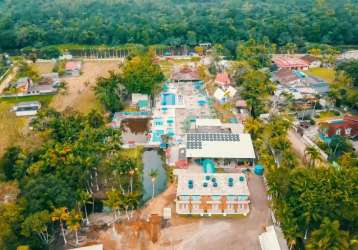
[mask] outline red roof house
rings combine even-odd
[[[297,70],[307,70],[309,67],[309,63],[301,59],[293,57],[283,56],[278,56],[274,58],[273,57],[273,62],[279,69],[283,69],[283,68],[292,70],[296,69]]]
[[[304,61],[309,64],[310,69],[311,68],[320,67],[321,65],[321,61],[320,59],[310,55],[306,55],[300,58],[300,59]]]
[[[301,79],[296,75],[289,69],[285,68],[283,68],[279,70],[273,75],[272,80],[280,83],[281,84],[288,86],[297,83],[299,83]]]
[[[327,122],[321,123],[320,129],[323,134],[327,137],[331,137],[334,135],[338,135],[348,137],[353,137],[358,136],[358,116],[354,116],[346,115],[342,119],[338,120],[334,120]]]
[[[65,74],[68,75],[75,76],[79,76],[81,71],[81,67],[82,65],[80,61],[70,61],[65,64]]]
[[[228,74],[225,72],[223,73],[219,73],[217,74],[215,79],[215,83],[221,86],[227,86],[231,85],[231,81]]]

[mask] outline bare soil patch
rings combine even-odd
[[[118,71],[120,60],[91,60],[83,62],[82,73],[79,77],[64,77],[63,79],[67,84],[67,90],[65,94],[60,94],[55,97],[51,103],[50,106],[54,108],[59,111],[63,111],[69,108],[73,110],[78,111],[82,113],[89,113],[92,109],[101,110],[103,109],[101,105],[96,98],[94,93],[93,88],[98,77],[105,77],[109,75],[108,71]]]

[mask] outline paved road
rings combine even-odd
[[[307,146],[306,145],[303,141],[302,137],[294,131],[292,130],[291,129],[288,133],[288,138],[290,141],[294,150],[298,153],[301,158],[303,159],[305,154],[305,150]]]
[[[8,85],[11,81],[15,75],[17,71],[17,67],[13,67],[10,72],[4,79],[1,83],[0,81],[0,95],[3,91]]]

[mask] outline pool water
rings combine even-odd
[[[146,151],[143,153],[142,160],[144,165],[143,174],[143,187],[144,191],[143,198],[143,202],[147,201],[148,200],[152,197],[152,183],[151,178],[149,174],[152,169],[157,170],[159,175],[158,176],[155,183],[155,195],[157,195],[166,189],[167,177],[165,169],[163,167],[163,163],[161,158],[159,154],[156,150],[148,150],[150,151]]]
[[[152,141],[155,142],[159,142],[161,141],[161,137],[164,133],[164,130],[154,130],[152,134]]]
[[[172,93],[163,93],[161,96],[161,105],[175,105],[176,103],[176,95]]]

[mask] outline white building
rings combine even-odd
[[[246,215],[250,212],[249,203],[250,203],[249,196],[250,195],[245,175],[240,173],[213,173],[209,174],[193,173],[183,173],[178,175],[178,180],[176,197],[176,211],[178,214],[211,215],[217,214],[221,215],[234,214],[241,214]]]
[[[223,168],[234,168],[248,164],[253,165],[255,158],[255,153],[250,134],[244,133],[217,133],[188,133],[186,136],[186,157],[188,161],[202,160],[205,159],[212,159],[215,161],[216,167]]]
[[[37,114],[41,107],[41,103],[37,101],[32,101],[34,102],[21,102],[17,104],[14,106],[13,107],[11,111],[15,112],[16,116],[34,116]]]

